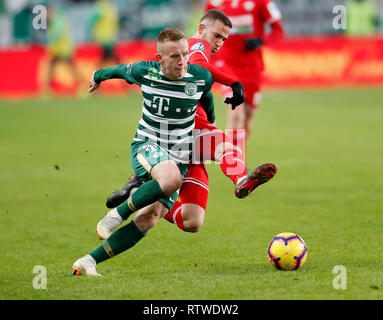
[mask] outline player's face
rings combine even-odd
[[[211,50],[212,54],[213,54],[219,50],[222,46],[224,42],[228,37],[230,32],[230,27],[224,25],[221,21],[217,20],[213,20],[215,21],[210,21],[208,22],[204,25],[200,25],[200,34],[201,38],[207,40],[211,46]]]
[[[187,63],[189,58],[188,45],[186,39],[182,39],[178,41],[167,41],[163,43],[158,47],[158,51],[156,55],[157,60],[161,65],[161,70],[166,77],[172,80],[180,79],[184,77],[186,73],[187,69]]]

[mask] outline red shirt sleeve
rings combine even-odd
[[[271,24],[276,21],[281,20],[281,14],[278,8],[274,2],[275,1],[269,0],[265,0],[260,8],[262,17],[265,23],[267,23]]]
[[[265,44],[268,44],[282,40],[284,36],[284,31],[281,19],[281,14],[279,10],[275,4],[272,0],[266,0],[261,8],[261,13],[264,23],[270,24],[271,29],[269,33],[263,37]]]
[[[189,50],[190,57],[189,58],[189,63],[193,64],[197,64],[209,70],[213,77],[214,81],[224,85],[231,86],[233,83],[238,81],[238,79],[233,78],[226,74],[210,63],[211,51],[209,43],[205,40],[201,39],[195,39],[193,38],[188,41],[190,49]]]
[[[269,33],[265,36],[264,36],[263,40],[265,44],[268,44],[282,40],[284,37],[284,30],[282,24],[280,20],[278,20],[271,24],[271,29]]]
[[[207,69],[211,72],[214,81],[227,86],[231,86],[234,82],[240,81],[238,79],[231,77],[226,73],[223,72],[213,65],[202,58],[198,58],[196,54],[195,60],[194,58],[191,63],[197,64]],[[200,55],[199,55],[199,56],[203,57]]]

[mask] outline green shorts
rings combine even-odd
[[[135,175],[139,178],[144,181],[152,180],[151,171],[153,167],[161,162],[168,160],[172,160],[176,162],[179,169],[183,178],[187,172],[189,166],[186,164],[177,163],[166,151],[156,144],[152,142],[148,141],[133,141],[131,145],[131,150],[130,154],[131,162]],[[169,208],[169,212],[170,211],[178,197],[178,192],[174,192],[169,198],[161,198],[159,201]]]

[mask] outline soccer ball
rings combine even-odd
[[[304,264],[307,257],[307,248],[305,242],[298,235],[294,233],[287,233],[281,233],[275,236],[271,242],[268,248],[268,254],[270,262],[279,270],[296,270],[300,268]]]

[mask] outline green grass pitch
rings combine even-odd
[[[73,262],[100,244],[95,231],[96,224],[106,212],[105,199],[112,191],[123,185],[132,172],[129,160],[129,148],[141,111],[141,97],[136,92],[122,97],[92,96],[88,99],[29,100],[16,102],[0,101],[0,233],[1,244],[0,265],[0,299],[130,299],[134,300],[165,299],[250,299],[383,299],[382,269],[383,183],[383,91],[379,89],[340,89],[316,91],[266,91],[255,119],[255,126],[247,149],[248,165],[254,167],[265,162],[272,162],[278,165],[278,173],[271,181],[258,189],[247,199],[239,200],[234,197],[232,182],[220,172],[218,164],[207,165],[210,176],[210,193],[205,225],[197,234],[185,233],[163,219],[136,247],[99,265],[100,278],[73,277],[71,271]],[[286,272],[276,270],[268,261],[267,248],[273,236],[281,232],[295,232],[304,239],[308,247],[307,261],[301,270]],[[38,290],[33,287],[35,265],[43,265],[47,271],[47,288]],[[335,289],[333,267],[343,265],[347,272],[347,289]],[[221,98],[216,96],[217,125],[225,129],[226,113]]]

